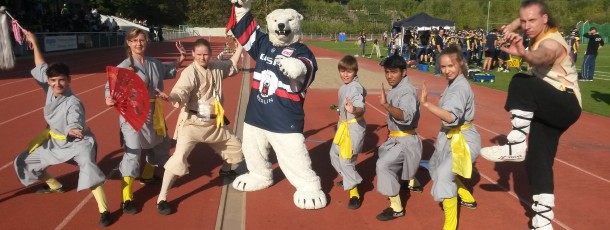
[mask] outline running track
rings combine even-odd
[[[397,229],[407,227],[413,229],[439,229],[442,225],[443,215],[438,205],[429,195],[430,181],[426,170],[420,170],[418,176],[425,185],[424,193],[403,194],[407,215],[394,221],[379,222],[374,217],[388,205],[386,199],[375,191],[375,150],[386,138],[385,116],[378,101],[378,89],[370,89],[367,98],[367,138],[357,166],[364,179],[361,189],[364,193],[364,203],[359,210],[347,210],[347,193],[333,185],[337,176],[329,163],[328,152],[334,133],[336,113],[327,109],[336,99],[336,90],[311,89],[307,96],[305,134],[315,170],[321,177],[323,190],[329,194],[329,206],[320,210],[300,210],[292,204],[293,189],[279,169],[274,170],[276,184],[265,190],[248,193],[242,210],[225,210],[224,214],[242,211],[246,213],[242,220],[225,217],[225,221],[238,221],[245,229],[312,229]],[[190,159],[191,173],[177,181],[169,196],[170,204],[177,211],[168,217],[156,214],[155,202],[160,186],[154,185],[146,187],[136,184],[134,198],[141,211],[136,215],[123,215],[120,209],[120,176],[116,169],[123,151],[118,144],[118,114],[104,105],[103,86],[106,80],[105,65],[117,65],[125,57],[123,48],[110,49],[49,56],[46,62],[63,61],[72,67],[72,88],[85,104],[88,126],[92,128],[99,144],[98,163],[108,177],[105,187],[114,222],[110,229],[208,229],[221,228],[217,223],[217,216],[224,181],[216,177],[221,161],[206,145],[199,145]],[[12,165],[13,158],[25,148],[29,140],[46,126],[41,113],[45,95],[28,74],[33,65],[32,59],[22,59],[15,70],[0,72],[0,138],[3,147],[0,151],[0,202],[0,229],[97,229],[97,206],[88,191],[76,192],[77,166],[65,164],[50,167],[49,172],[60,180],[69,191],[63,194],[38,195],[31,193],[42,185],[23,188],[16,178]],[[610,119],[583,112],[580,119],[562,138],[555,166],[556,192],[555,229],[598,229],[610,224],[602,210],[610,204],[606,196],[610,188],[610,145],[607,140],[610,127]],[[527,211],[531,200],[522,163],[492,163],[479,158],[475,165],[478,172],[466,183],[471,186],[480,208],[474,210],[460,209],[460,229],[525,229],[530,215]],[[477,111],[475,124],[482,137],[483,147],[504,139],[509,129],[508,114],[502,108],[506,93],[472,85],[476,95]],[[426,111],[422,111],[422,117],[417,131],[424,141],[424,159],[430,158],[440,122]],[[242,80],[239,76],[225,80],[225,110],[233,125],[238,111]],[[442,92],[447,81],[421,72],[409,71],[409,75],[417,88],[424,79],[432,92]],[[164,61],[172,61],[178,56],[172,42],[152,44],[147,54]],[[171,135],[174,131],[177,111],[166,103],[164,107]],[[312,47],[319,61],[330,58],[339,59],[343,54]],[[382,72],[376,62],[359,58],[361,68]],[[213,38],[213,50],[216,54],[223,48],[224,38]],[[194,38],[182,40],[187,48],[192,44]],[[336,77],[336,73],[323,75],[318,74],[317,78]],[[166,91],[170,90],[176,80],[168,80]],[[439,97],[431,96],[435,102]]]

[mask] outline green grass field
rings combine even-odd
[[[583,110],[592,113],[608,117],[610,117],[610,48],[603,46],[596,60],[596,67],[594,77],[594,81],[590,82],[579,81],[583,100]],[[343,42],[325,41],[307,41],[306,44],[312,45],[340,52],[347,54],[356,55],[360,53],[359,47],[352,41]],[[496,75],[496,79],[494,83],[485,83],[473,82],[473,84],[496,89],[506,91],[511,78],[518,71],[514,68],[508,73],[492,72]],[[367,46],[365,57],[378,61],[385,57],[387,50],[381,49],[382,58],[378,58],[372,55],[372,46]],[[587,44],[581,45],[577,60],[577,68],[579,72],[581,68]],[[430,68],[430,73],[433,73],[433,68]]]

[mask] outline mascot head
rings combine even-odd
[[[292,9],[277,9],[268,14],[266,18],[268,31],[270,40],[274,46],[286,46],[300,41],[302,35],[301,30],[303,16],[296,11]]]

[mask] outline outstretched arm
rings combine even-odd
[[[237,62],[238,63],[241,56],[243,50],[243,46],[241,44],[237,43],[237,45],[236,49],[234,53],[230,59],[233,65],[233,66],[237,66]]]
[[[551,65],[555,63],[555,62],[562,54],[567,53],[565,49],[557,42],[552,40],[545,40],[541,42],[537,49],[533,51],[529,50],[525,50],[522,42],[523,38],[519,35],[511,32],[505,35],[506,40],[510,43],[510,47],[506,48],[502,46],[502,51],[506,52],[514,56],[518,56],[523,58],[523,60],[534,66]]]
[[[26,40],[31,43],[33,47],[34,57],[35,66],[38,66],[44,63],[45,63],[45,61],[41,51],[37,43],[36,36],[32,33],[28,31],[27,31],[25,35],[26,35]]]

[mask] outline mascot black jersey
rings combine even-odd
[[[255,61],[256,65],[251,83],[251,90],[245,120],[249,124],[259,128],[278,133],[303,133],[304,115],[303,107],[307,87],[313,82],[317,68],[315,57],[308,47],[300,43],[296,43],[281,47],[274,47],[267,34],[261,32],[253,16],[248,12],[231,30],[239,42]],[[302,90],[297,92],[291,90],[290,84],[291,80],[281,72],[275,60],[278,55],[300,59],[305,64],[307,71]]]

